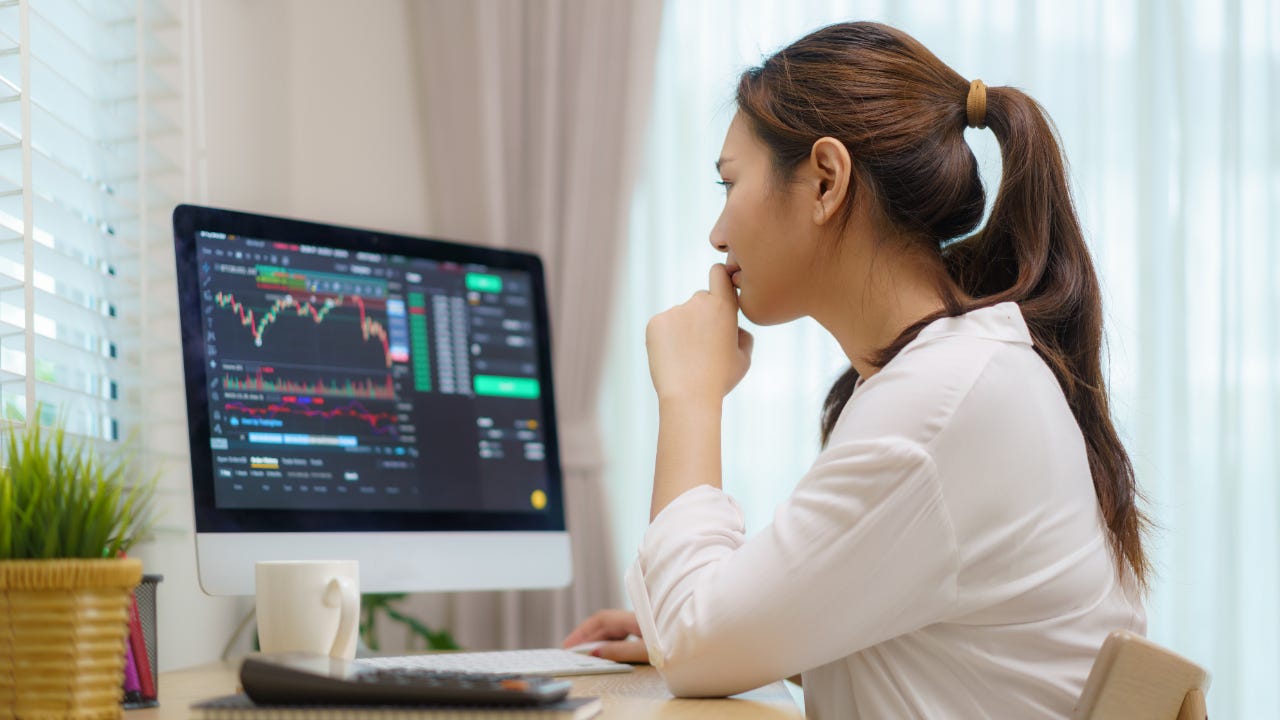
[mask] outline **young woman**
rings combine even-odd
[[[602,656],[653,662],[677,696],[725,696],[801,672],[811,717],[1036,717],[1069,715],[1103,639],[1114,629],[1146,630],[1140,594],[1148,574],[1133,469],[1110,418],[1100,358],[1102,316],[1098,283],[1071,200],[1059,147],[1043,109],[1019,90],[968,82],[905,33],[874,23],[846,23],[817,30],[742,75],[737,106],[717,166],[728,195],[710,242],[728,258],[710,269],[709,289],[652,319],[646,331],[650,368],[661,411],[650,526],[626,582],[636,612],[598,612],[567,638],[565,643],[643,637],[601,646]],[[759,325],[812,316],[838,340],[852,366],[831,389],[822,413],[823,450],[769,526],[747,539],[740,511],[721,489],[721,400],[747,372],[753,339],[737,325],[738,310]],[[978,231],[986,198],[964,128],[990,128],[1001,144],[1004,172],[987,225]]]

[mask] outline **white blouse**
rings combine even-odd
[[[807,715],[814,718],[1062,717],[1070,714],[1103,639],[1113,629],[1145,632],[1145,615],[1130,572],[1118,578],[1094,491],[1082,435],[1052,372],[1037,354],[1017,304],[1006,303],[931,323],[882,370],[857,386],[834,427],[830,441],[766,528],[747,538],[739,506],[721,490],[704,485],[683,493],[652,520],[626,582],[651,660],[676,696],[716,696],[738,693],[802,672]]]

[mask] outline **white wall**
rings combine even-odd
[[[399,0],[293,0],[290,68],[293,90],[288,129],[291,144],[289,199],[292,212],[315,219],[421,234],[427,231],[425,176],[422,163],[422,135],[405,4]]]
[[[192,0],[192,55],[196,91],[203,85],[203,99],[195,104],[193,162],[195,203],[422,234],[427,226],[418,111],[405,5],[401,0]],[[165,574],[158,599],[161,670],[180,668],[216,659],[252,603],[247,598],[211,598],[201,593],[196,578],[189,486],[174,496],[162,521],[170,530],[137,551],[148,571]]]

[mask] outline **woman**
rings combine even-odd
[[[585,621],[565,642],[643,638],[603,645],[598,655],[653,662],[677,696],[725,696],[802,672],[807,711],[814,717],[1032,717],[1069,715],[1104,636],[1114,629],[1146,630],[1140,595],[1148,574],[1133,469],[1111,421],[1100,361],[1101,312],[1098,282],[1073,208],[1061,154],[1048,119],[1036,103],[1017,89],[969,83],[909,36],[882,24],[846,23],[817,30],[742,75],[735,114],[717,165],[728,196],[710,240],[727,261],[711,268],[709,289],[652,319],[646,331],[650,370],[659,399],[660,426],[650,525],[626,582],[636,612],[604,611]],[[837,339],[852,365],[830,390],[822,415],[823,450],[768,527],[747,540],[736,504],[721,491],[720,430],[722,399],[747,372],[753,339],[736,322],[738,309],[758,325],[812,316]],[[964,138],[965,127],[991,128],[1001,144],[1004,170],[988,223],[977,231],[986,203],[976,161]]]

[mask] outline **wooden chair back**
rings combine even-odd
[[[1211,678],[1205,669],[1172,651],[1129,631],[1116,631],[1109,635],[1099,652],[1073,715],[1073,720],[1207,720],[1205,698]]]

